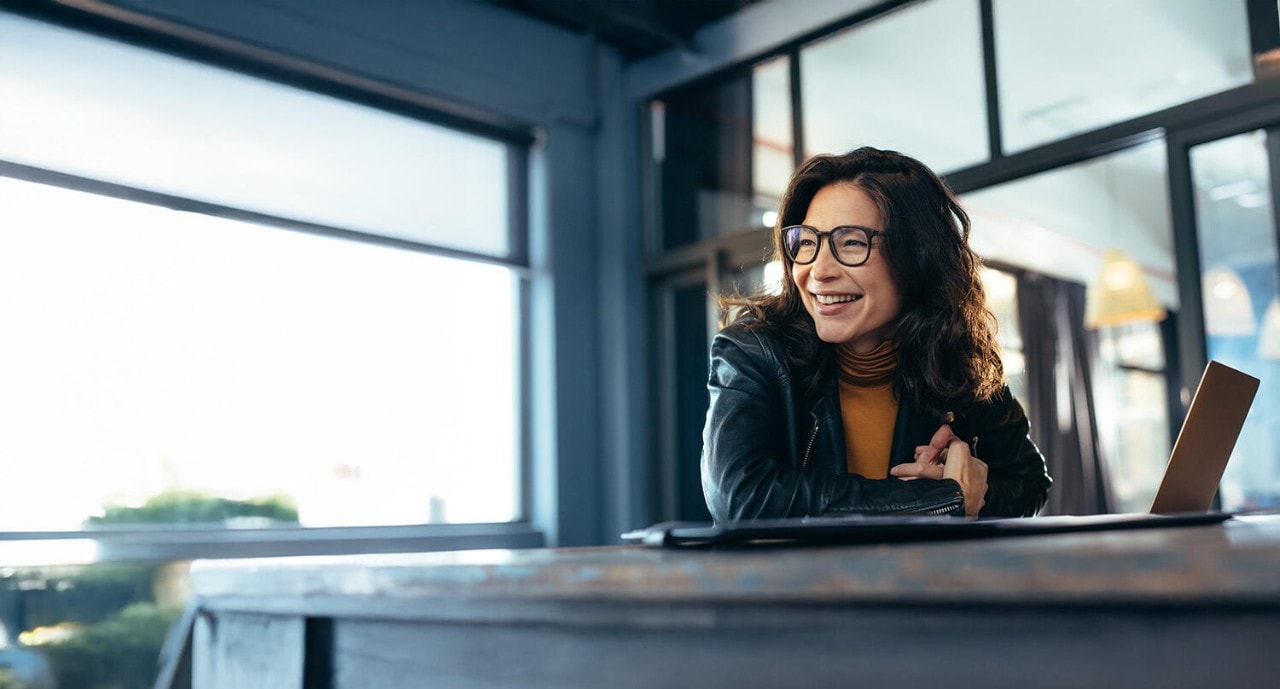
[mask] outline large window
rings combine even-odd
[[[906,8],[885,17],[806,46],[800,52],[805,151],[809,154],[841,153],[861,145],[897,150],[917,158],[941,172],[984,162],[988,155],[983,59],[978,3],[972,0],[935,0]]]
[[[653,103],[654,159],[662,192],[662,247],[669,249],[722,235],[773,225],[778,203],[795,162],[792,135],[789,59],[780,57],[754,67],[747,75],[674,93]]]
[[[1260,378],[1260,386],[1221,485],[1223,509],[1254,509],[1280,507],[1280,446],[1276,443],[1280,426],[1280,360],[1280,261],[1277,250],[1272,175],[1267,160],[1275,160],[1276,133],[1257,130],[1192,147],[1190,154],[1194,183],[1197,233],[1208,357]]]
[[[1018,318],[1017,283],[1016,276],[1007,271],[986,267],[982,271],[982,278],[986,294],[987,306],[996,318],[997,326],[997,335],[1005,377],[1011,392],[1026,408],[1028,403],[1026,392],[1026,360],[1020,322]]]
[[[0,13],[0,176],[0,241],[0,420],[0,459],[9,478],[0,483],[0,530],[65,530],[118,521],[191,519],[174,501],[235,503],[258,519],[222,523],[338,526],[510,521],[520,518],[522,237],[509,211],[519,146]]]
[[[1014,152],[1158,110],[1249,82],[1253,77],[1244,0],[1207,2],[1196,0],[1037,0],[994,0],[995,41],[1004,150]]]
[[[9,334],[0,341],[0,452],[11,479],[0,483],[0,529],[72,530],[109,507],[137,507],[166,492],[198,492],[242,501],[282,497],[305,526],[396,524],[456,521],[507,521],[517,516],[515,464],[517,278],[510,270],[391,248],[259,226],[0,178],[0,318]]]
[[[508,147],[499,141],[459,133],[433,124],[206,65],[92,37],[10,15],[0,14],[0,160],[27,164],[197,200],[304,221],[498,256],[512,255],[506,199]]]
[[[535,545],[543,539],[527,522],[522,473],[527,252],[523,229],[525,134],[458,122],[466,131],[437,125],[431,114],[410,103],[379,100],[386,111],[0,12],[0,407],[0,686],[151,687],[161,642],[189,594],[187,567],[190,558]]]
[[[1167,191],[1166,148],[1163,142],[1155,142],[965,195],[963,200],[974,222],[972,244],[984,258],[1019,267],[1070,284],[1101,288],[1103,259],[1109,250],[1120,250],[1130,258],[1164,309],[1175,312],[1179,305]],[[1044,386],[1063,418],[1047,418],[1032,435],[1046,446],[1060,428],[1079,424],[1086,434],[1096,434],[1111,500],[1118,511],[1147,511],[1154,495],[1170,449],[1170,423],[1180,410],[1170,408],[1165,344],[1160,326],[1148,320],[1106,326],[1098,332],[1096,347],[1081,331],[1072,348],[1087,350],[1092,364],[1085,370],[1061,369],[1068,355],[1061,351],[1039,364],[1054,369],[1053,382]],[[1093,413],[1077,402],[1074,414],[1086,418],[1072,419],[1071,376],[1092,378]],[[1056,336],[1070,339],[1072,325],[1078,330],[1083,323],[1061,323]]]

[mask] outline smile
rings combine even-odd
[[[827,305],[854,301],[861,298],[861,295],[825,295],[815,294],[814,298],[817,303]]]

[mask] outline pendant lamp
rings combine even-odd
[[[1165,309],[1155,296],[1150,284],[1140,266],[1121,249],[1113,248],[1105,251],[1099,276],[1086,290],[1085,326],[1090,329],[1116,326],[1134,321],[1148,321],[1159,322],[1166,317]]]

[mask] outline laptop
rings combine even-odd
[[[1259,386],[1258,379],[1215,361],[1210,361],[1203,374],[1173,448],[1163,476],[1150,510],[1151,514],[1169,514],[1210,511],[1219,484]]]
[[[622,534],[622,540],[656,546],[691,546],[759,542],[773,543],[814,542],[853,544],[977,538],[998,536],[1163,527],[1218,523],[1230,518],[1230,514],[1211,510],[1214,496],[1260,383],[1258,379],[1215,361],[1208,362],[1176,440],[1149,514],[1138,513],[1048,517],[963,519],[907,515],[850,515],[734,521],[716,524],[681,522],[666,522]]]

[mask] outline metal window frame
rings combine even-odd
[[[310,527],[243,529],[165,525],[60,531],[0,532],[0,551],[15,542],[91,540],[97,544],[101,560],[176,560],[203,557],[243,557],[533,547],[546,545],[546,535],[532,524],[531,355],[529,226],[529,149],[537,140],[532,127],[463,106],[212,35],[185,26],[89,0],[1,0],[0,10],[93,35],[386,111],[504,144],[507,154],[508,251],[503,255],[486,254],[238,208],[8,161],[0,160],[0,176],[231,220],[402,249],[431,255],[509,268],[517,280],[517,392],[519,408],[516,419],[517,518],[510,522],[348,527]]]

